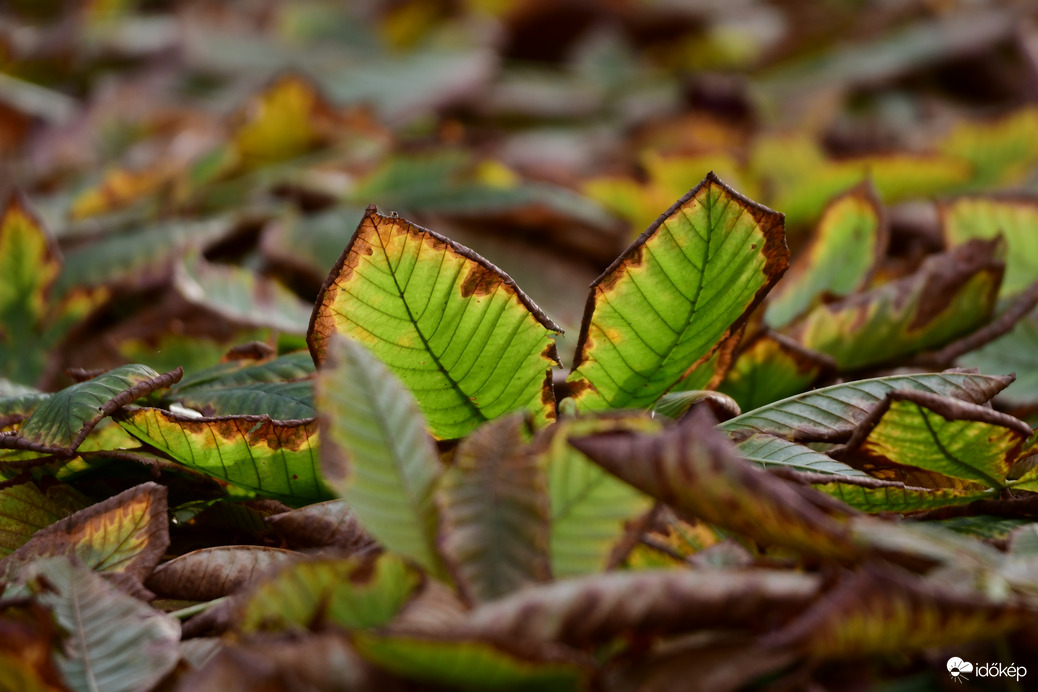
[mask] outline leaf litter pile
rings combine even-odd
[[[1038,666],[1038,170],[1038,12],[1029,3],[563,2],[276,2],[13,0],[0,10],[0,630],[0,691],[260,690],[934,690],[964,681],[984,689],[1026,689]],[[974,673],[995,663],[1001,680]]]

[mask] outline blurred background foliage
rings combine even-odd
[[[57,278],[47,286],[50,320],[36,347],[46,352],[2,375],[28,385],[59,387],[65,367],[110,367],[127,361],[190,371],[213,364],[229,346],[256,338],[284,351],[301,347],[314,296],[369,203],[392,210],[474,248],[505,269],[570,335],[560,352],[569,365],[588,284],[640,231],[712,170],[744,194],[786,214],[790,243],[796,251],[832,196],[870,179],[889,216],[890,244],[875,281],[905,276],[944,244],[934,199],[984,190],[1034,190],[1038,150],[1038,5],[1022,0],[819,0],[716,0],[300,0],[8,0],[0,10],[0,196],[19,189],[56,241]]]

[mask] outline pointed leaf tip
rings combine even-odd
[[[712,173],[662,215],[591,285],[569,384],[577,403],[586,409],[647,407],[709,357],[727,337],[737,330],[787,269],[789,254],[783,228],[783,215],[745,198]]]
[[[362,342],[395,373],[414,394],[434,434],[440,438],[460,438],[483,422],[520,409],[531,410],[542,424],[555,418],[555,398],[545,396],[545,387],[550,387],[552,367],[558,365],[552,335],[561,331],[504,272],[474,252],[442,236],[393,215],[385,216],[370,208],[322,287],[311,318],[307,341],[316,364],[324,362],[330,337],[339,333]]]

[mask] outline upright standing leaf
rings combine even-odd
[[[486,424],[463,441],[456,452],[453,465],[444,473],[438,492],[441,519],[440,538],[442,553],[459,586],[472,602],[480,603],[504,596],[527,584],[546,580],[548,576],[549,504],[544,473],[533,452],[522,440],[522,417],[515,413],[507,418]]]
[[[23,546],[0,561],[0,580],[13,577],[26,565],[44,557],[74,554],[84,565],[98,571],[125,573],[138,580],[146,578],[161,558],[169,544],[166,487],[148,482],[132,488],[104,501],[77,512],[39,531]]]
[[[1012,382],[1012,376],[995,376],[964,372],[948,371],[941,373],[929,373],[883,377],[840,384],[800,394],[747,412],[720,425],[724,431],[751,430],[768,433],[792,440],[818,440],[845,441],[889,392],[896,390],[913,390],[933,393],[977,404],[984,404]]]
[[[72,565],[66,557],[42,560],[31,567],[32,576],[38,578],[36,599],[51,608],[59,625],[67,632],[63,650],[57,657],[57,664],[66,682],[75,690],[115,692],[133,692],[150,689],[172,670],[179,658],[180,625],[176,620],[121,592],[90,570]]]
[[[440,573],[440,560],[436,549],[437,513],[433,496],[442,468],[435,446],[425,429],[424,422],[412,395],[375,356],[357,342],[336,335],[327,349],[327,364],[317,375],[316,396],[323,436],[322,466],[326,480],[348,503],[366,529],[388,549],[409,557],[433,573]]]
[[[505,273],[475,253],[443,237],[394,216],[383,216],[371,207],[320,291],[311,320],[308,342],[316,363],[324,361],[331,336],[340,333],[362,342],[392,370],[414,394],[435,436],[454,439],[465,435],[481,423],[518,409],[532,410],[541,422],[554,418],[554,397],[551,385],[551,369],[557,362],[552,334],[560,331]]]
[[[618,428],[657,431],[663,426],[644,415],[629,416],[620,419],[587,417],[563,420],[543,432],[541,459],[546,469],[551,502],[551,559],[553,576],[560,578],[600,572],[607,568],[613,550],[627,533],[626,525],[651,509],[653,501],[649,495],[615,477],[568,443],[568,437],[586,435]]]
[[[793,264],[790,271],[771,294],[764,319],[774,328],[782,327],[804,312],[822,295],[841,297],[849,295],[864,285],[877,261],[886,253],[887,231],[880,203],[873,188],[866,183],[855,187],[832,200],[825,209],[809,244]]]
[[[569,383],[578,405],[587,410],[647,406],[685,377],[699,362],[704,361],[740,325],[787,268],[788,256],[782,225],[783,216],[741,196],[711,173],[656,221],[592,284]]]

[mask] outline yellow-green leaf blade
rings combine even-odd
[[[317,425],[315,420],[277,421],[265,416],[190,417],[155,408],[141,408],[119,414],[118,422],[131,434],[163,451],[179,463],[259,494],[283,500],[291,504],[301,504],[331,498],[318,470]]]
[[[875,263],[886,252],[886,228],[880,203],[873,188],[863,183],[833,199],[825,209],[809,244],[769,298],[765,319],[772,328],[781,328],[803,313],[823,294],[841,297],[849,295],[860,288],[866,281]]]
[[[531,410],[542,423],[554,418],[554,399],[551,388],[551,367],[557,363],[553,334],[560,331],[502,271],[471,251],[443,237],[394,216],[383,216],[371,207],[321,290],[311,320],[308,341],[316,362],[323,362],[331,335],[342,334],[366,344],[414,393],[434,435],[441,438],[462,437],[482,422],[516,410]]]
[[[592,286],[577,347],[576,361],[568,382],[580,407],[588,410],[648,406],[685,376],[695,364],[705,359],[741,324],[787,267],[788,255],[782,228],[782,215],[746,199],[711,174],[655,222]]]

